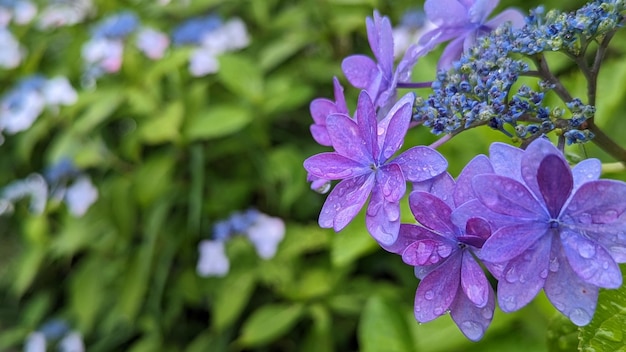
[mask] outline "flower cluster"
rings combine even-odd
[[[225,249],[225,243],[233,236],[241,234],[246,236],[254,246],[259,257],[266,259],[272,258],[276,253],[278,246],[284,237],[285,231],[285,224],[280,218],[267,215],[262,213],[255,209],[250,209],[244,212],[236,212],[232,214],[226,219],[216,222],[213,227],[213,240],[202,240],[199,245],[199,259],[197,265],[197,271],[200,276],[223,276],[227,274],[230,268],[230,264]]]
[[[303,162],[313,189],[326,193],[334,180],[340,180],[330,192],[320,212],[319,226],[340,231],[356,216],[370,198],[365,215],[368,232],[385,250],[400,255],[406,264],[413,266],[420,282],[415,297],[414,313],[418,322],[428,322],[448,312],[461,331],[471,340],[480,340],[493,319],[496,302],[505,313],[521,309],[543,290],[553,306],[580,327],[589,323],[594,315],[600,288],[619,288],[623,280],[618,264],[626,262],[626,182],[600,179],[601,163],[596,159],[587,159],[571,168],[564,156],[564,145],[589,141],[595,133],[587,128],[597,112],[592,104],[573,97],[546,65],[543,51],[560,51],[572,58],[589,81],[589,97],[595,96],[595,81],[601,58],[613,32],[623,24],[624,1],[592,1],[572,14],[536,9],[525,19],[519,11],[510,9],[487,21],[498,1],[426,1],[424,11],[434,27],[415,40],[394,71],[394,40],[389,19],[376,12],[366,22],[368,41],[376,59],[354,54],[343,61],[342,68],[349,83],[361,91],[353,117],[349,113],[341,84],[334,78],[335,101],[318,97],[309,105],[314,122],[310,131],[317,142],[335,151],[314,155]],[[401,147],[409,128],[424,125],[435,134],[447,134],[435,146],[465,130],[486,124],[523,143],[523,149],[500,143],[491,144],[489,156],[479,155],[470,161],[455,181],[446,171],[447,159],[428,146],[413,146],[403,151]],[[449,40],[433,82],[411,83],[408,74],[418,59],[439,44]],[[400,199],[405,196],[408,181],[413,187],[407,201],[417,223],[400,224]],[[432,92],[426,99],[409,92],[397,100],[396,91],[402,88],[432,88]],[[596,61],[588,68],[583,57],[592,41],[598,42]],[[564,108],[544,105],[545,95],[554,91],[563,101]],[[544,135],[556,130],[560,139],[557,148]],[[521,76],[537,78],[536,87],[518,82]],[[497,290],[492,289],[489,276],[497,280]]]

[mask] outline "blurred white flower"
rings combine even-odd
[[[139,31],[136,44],[139,49],[150,59],[155,60],[162,58],[164,54],[170,43],[170,41],[167,35],[159,31],[149,28],[144,28]]]
[[[285,225],[282,219],[276,217],[272,217],[261,213],[247,231],[247,236],[253,244],[259,256],[264,259],[269,259],[275,256],[279,244],[285,236]]]
[[[202,47],[212,51],[216,55],[226,52],[244,48],[249,45],[250,40],[247,31],[245,24],[240,18],[235,18],[228,21],[218,28],[205,34],[202,39]]]
[[[43,95],[47,104],[54,105],[66,105],[66,106],[74,104],[77,101],[78,97],[77,93],[72,86],[67,78],[62,76],[60,76],[47,80],[43,87]]]
[[[0,67],[11,69],[17,67],[21,62],[25,55],[24,50],[19,43],[15,38],[12,33],[5,28],[0,28]]]
[[[98,190],[92,183],[89,177],[85,176],[80,176],[72,185],[67,188],[65,195],[65,201],[69,211],[74,216],[79,217],[84,215],[92,204],[98,199]]]
[[[225,276],[229,270],[229,260],[227,256],[226,257],[224,242],[220,241],[203,240],[199,244],[199,259],[196,268],[198,275],[205,277],[212,276]]]
[[[123,44],[121,40],[113,40],[102,37],[100,38],[93,38],[84,44],[82,48],[82,58],[86,61],[87,65],[99,68],[104,72],[111,73],[117,72],[121,68],[123,56]]]
[[[40,332],[31,332],[28,336],[24,346],[24,352],[46,352],[46,339],[44,334]]]
[[[196,48],[192,53],[190,57],[189,66],[190,73],[195,77],[198,77],[213,73],[216,73],[219,69],[219,63],[215,55],[212,51],[205,48]]]
[[[3,100],[0,104],[0,130],[12,134],[28,129],[43,111],[46,104],[44,97],[36,90],[22,91],[18,95],[11,97],[14,99]]]
[[[80,333],[72,331],[65,336],[59,343],[59,352],[84,352],[85,349],[82,337]]]
[[[48,194],[48,186],[42,175],[34,173],[22,180],[18,180],[14,181],[5,187],[2,192],[3,207],[5,211],[12,211],[14,202],[27,197],[30,197],[30,201],[29,208],[32,213],[37,214],[43,213],[47,202]]]
[[[74,0],[70,1],[51,1],[46,8],[44,8],[38,18],[38,28],[42,29],[46,29],[55,27],[68,26],[74,25],[83,21],[94,9],[92,0]]]
[[[17,1],[14,6],[13,11],[13,19],[16,24],[23,25],[30,23],[37,14],[37,6],[33,3],[29,1],[21,0],[23,1]]]

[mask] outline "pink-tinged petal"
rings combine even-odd
[[[386,250],[392,253],[402,254],[408,246],[417,241],[421,240],[440,241],[441,236],[424,227],[412,224],[402,224],[401,223],[396,241],[391,244],[381,246]]]
[[[521,161],[521,167],[522,177],[525,183],[532,192],[540,199],[542,196],[538,186],[537,175],[539,167],[544,158],[549,155],[556,155],[562,158],[563,157],[559,150],[548,140],[544,138],[539,138],[529,144],[525,151]]]
[[[452,63],[460,58],[463,52],[464,48],[464,43],[467,33],[465,35],[457,38],[453,40],[447,45],[439,59],[437,67],[439,70],[443,69],[447,69],[452,67]]]
[[[599,289],[594,285],[584,282],[571,268],[557,238],[553,243],[548,276],[544,285],[544,290],[547,297],[554,306],[558,310],[570,319],[576,326],[583,326],[588,324],[591,320],[594,314],[597,302]]]
[[[358,98],[356,113],[357,124],[361,135],[363,139],[365,149],[375,158],[378,156],[378,123],[375,110],[371,98],[366,91],[361,91]]]
[[[409,205],[414,216],[417,221],[424,226],[435,231],[452,240],[456,240],[456,236],[458,229],[451,221],[451,217],[450,216],[452,212],[451,208],[440,199],[428,193],[422,192],[412,192],[409,197]]]
[[[398,233],[400,228],[400,207],[398,202],[388,202],[382,195],[379,187],[374,187],[368,208],[366,214],[366,226],[371,236],[383,246],[388,246],[396,242],[398,237]]]
[[[455,298],[460,284],[460,276],[461,260],[460,256],[456,255],[451,257],[423,278],[418,287],[415,298],[414,312],[417,321],[424,323],[432,320],[443,314],[447,311]]]
[[[489,149],[489,158],[496,174],[506,176],[517,180],[523,183],[523,179],[521,175],[521,160],[524,153],[522,149],[503,143],[495,142],[497,143],[492,143]]]
[[[344,92],[344,90],[339,81],[337,77],[333,77],[333,83],[335,102],[335,108],[337,113],[342,113],[348,115],[349,115],[349,113],[345,99]]]
[[[473,4],[469,9],[468,13],[470,22],[477,24],[481,24],[485,22],[485,21],[498,4],[499,0],[476,0]]]
[[[341,114],[332,114],[327,117],[326,124],[332,145],[337,153],[365,165],[369,165],[374,163],[372,156],[366,148],[363,142],[357,123],[350,118],[349,116]]]
[[[316,142],[323,146],[331,146],[332,144],[328,131],[325,125],[318,125],[314,124],[310,126],[310,131],[312,136]]]
[[[438,240],[428,239],[420,239],[408,245],[402,253],[402,260],[407,264],[414,266],[426,266],[438,264],[442,262],[450,256],[453,252],[459,248],[453,242],[440,237]]]
[[[327,116],[334,113],[339,113],[336,108],[334,103],[328,99],[324,98],[317,98],[310,102],[309,109],[310,113],[316,125],[325,125]]]
[[[385,16],[380,16],[379,12],[374,10],[373,19],[367,17],[366,24],[368,39],[371,48],[377,60],[385,75],[391,75],[393,67],[394,56],[393,53],[393,42],[392,27],[389,18]]]
[[[591,158],[593,159],[586,159],[580,162],[572,168],[572,172],[574,185],[573,193],[581,186],[586,183],[591,181],[595,181],[599,179],[601,175],[601,169],[602,165],[599,159]]]
[[[571,231],[567,229],[563,229],[560,234],[561,241],[564,252],[573,270],[583,281],[596,286],[606,288],[617,288],[621,286],[622,282],[622,276],[619,267],[605,248],[596,242],[588,239],[582,234]]]
[[[482,248],[480,254],[481,259],[492,262],[502,262],[512,260],[520,255],[528,249],[538,243],[544,237],[550,237],[549,227],[546,223],[536,222],[521,222],[517,224],[500,228],[487,239]]]
[[[340,231],[356,216],[363,206],[367,199],[374,185],[375,178],[372,173],[340,181],[331,192],[323,205],[319,218],[319,225],[323,228],[332,228],[336,231]]]
[[[397,202],[404,196],[406,189],[406,183],[400,166],[396,164],[389,164],[383,166],[376,174],[376,179],[377,183],[376,186],[386,201],[391,202]]]
[[[388,160],[395,152],[399,150],[402,145],[412,117],[412,107],[415,100],[415,93],[407,93],[394,105],[383,120],[378,124],[378,144],[380,148],[380,153],[379,162],[382,163]]]
[[[345,76],[351,85],[357,88],[364,89],[368,89],[376,79],[377,75],[379,75],[379,70],[375,62],[371,58],[364,55],[353,55],[344,59],[341,66]]]
[[[465,228],[467,224],[472,218],[481,217],[487,220],[490,226],[492,234],[498,229],[507,226],[513,225],[519,222],[516,217],[496,213],[486,207],[477,199],[466,202],[454,210],[451,216],[452,222],[459,228]]]
[[[510,22],[513,28],[522,28],[525,24],[525,19],[523,14],[519,11],[515,9],[506,9],[496,16],[490,20],[485,23],[486,26],[492,29],[494,29],[498,27],[502,24],[506,22]]]
[[[459,290],[453,303],[450,308],[450,313],[452,318],[463,334],[469,339],[473,341],[477,341],[481,339],[489,326],[492,320],[495,307],[495,296],[492,289],[489,287],[488,294],[488,299],[486,304],[481,308],[477,307]]]
[[[504,312],[512,312],[518,310],[526,305],[534,298],[544,285],[548,272],[551,244],[551,236],[545,236],[522,254],[510,261],[502,274],[501,278],[498,282],[498,288],[497,293],[499,305]]]
[[[461,27],[469,23],[468,9],[456,0],[427,0],[424,4],[424,11],[426,14],[428,19],[439,27]]]
[[[459,240],[463,242],[471,245],[477,248],[482,248],[486,240],[491,236],[492,232],[491,227],[488,221],[482,218],[478,217],[474,217],[469,219],[466,224],[465,232],[465,236],[462,236],[468,239],[462,239],[459,236]]]
[[[450,208],[454,208],[455,206],[453,199],[452,193],[455,187],[455,182],[450,173],[444,172],[434,177],[420,182],[413,183],[412,191],[418,191],[430,193],[445,202]],[[406,173],[403,169],[403,172],[406,176]]]
[[[481,308],[488,304],[489,292],[491,289],[490,285],[482,269],[469,251],[465,250],[462,255],[461,278],[461,285],[464,293],[475,306]]]
[[[329,180],[335,180],[358,176],[372,172],[368,165],[364,165],[360,163],[336,153],[321,153],[310,157],[304,161],[304,168],[311,174],[315,176]]]
[[[573,178],[568,164],[561,158],[555,155],[547,155],[540,164],[537,173],[537,178],[539,189],[546,205],[548,212],[552,218],[557,218],[559,215],[563,206],[569,197],[573,187]]]
[[[428,180],[441,174],[445,171],[448,165],[447,160],[440,153],[433,149],[425,146],[415,146],[405,151],[392,160],[391,162],[399,165],[402,169],[402,171],[406,180],[412,182],[420,182]]]
[[[457,207],[468,201],[476,198],[472,186],[471,180],[475,175],[493,173],[494,171],[488,158],[483,155],[478,155],[470,161],[458,176],[454,190],[454,202]]]
[[[482,204],[494,212],[515,217],[519,219],[547,219],[548,215],[542,205],[538,202],[524,185],[514,179],[503,176],[492,174],[483,174],[474,176],[472,183],[475,194]]]

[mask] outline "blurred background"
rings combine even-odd
[[[375,9],[390,17],[393,26],[412,34],[422,25],[413,11],[420,11],[424,2],[399,0],[63,0],[40,1],[0,0],[0,213],[0,351],[543,351],[575,348],[578,342],[569,321],[561,319],[543,296],[513,315],[498,311],[482,342],[470,343],[446,315],[428,324],[418,324],[413,317],[413,300],[418,281],[401,258],[381,250],[365,230],[363,214],[339,234],[317,227],[317,217],[326,196],[311,191],[301,162],[308,157],[329,149],[317,145],[310,135],[309,101],[320,96],[333,99],[333,76],[344,85],[349,108],[353,110],[359,90],[350,87],[341,71],[340,60],[351,54],[371,55],[365,32],[365,20]],[[626,65],[620,59],[624,45],[614,45],[600,80],[598,122],[617,138],[624,127],[618,116],[623,108],[624,88],[618,89],[626,75]],[[491,141],[511,142],[506,136],[488,129],[476,129],[459,135],[439,149],[449,159],[449,170],[454,177],[473,156],[487,152]],[[525,11],[543,3],[547,8],[576,9],[583,1],[502,0],[494,13],[512,5]],[[584,93],[585,84],[567,62],[557,59],[556,66],[573,92]],[[439,50],[419,62],[413,74],[416,81],[433,80]],[[410,130],[403,148],[436,141],[425,127]],[[591,146],[569,148],[574,157],[596,156],[609,163],[611,159]],[[404,210],[403,221],[412,222],[411,213]],[[625,44],[622,35],[614,41]]]

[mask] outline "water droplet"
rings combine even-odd
[[[540,273],[540,277],[544,279],[547,278],[548,274],[548,270],[546,269],[542,270]]]
[[[604,215],[605,215],[605,217],[604,221],[607,222],[611,222],[616,220],[618,216],[618,212],[615,210],[607,210]]]
[[[514,283],[518,281],[519,279],[519,277],[514,267],[512,267],[506,272],[505,277],[506,281],[510,283]]]
[[[550,260],[549,269],[549,270],[553,272],[557,272],[559,268],[559,263],[557,258],[555,257]]]
[[[578,252],[580,256],[587,259],[591,258],[596,255],[596,251],[595,246],[590,243],[586,242],[584,242],[578,245]]]
[[[433,291],[429,290],[424,294],[425,299],[430,300],[432,300],[434,298],[434,294]]]
[[[505,312],[511,312],[515,310],[516,310],[517,306],[514,296],[509,296],[507,297],[502,297],[502,299],[500,299],[501,306]]]
[[[320,194],[325,194],[329,191],[331,186],[331,182],[329,181],[314,189],[314,191]]]
[[[380,126],[379,126],[377,130],[377,134],[380,136],[382,136],[385,132],[385,128]]]
[[[481,310],[481,314],[483,318],[488,320],[493,318],[493,311],[491,309],[485,308]]]
[[[475,340],[479,339],[483,334],[484,333],[483,328],[480,324],[474,321],[465,321],[461,323],[461,329],[466,336],[470,339]]]
[[[591,316],[584,310],[581,308],[575,308],[570,312],[569,317],[572,322],[577,325],[580,326],[586,325],[591,320]]]
[[[445,258],[449,256],[451,254],[452,248],[448,246],[444,245],[440,245],[437,249],[437,253],[443,258]]]
[[[605,261],[606,262],[603,262],[602,266],[604,270],[607,270],[609,267],[609,262]]]
[[[582,213],[579,217],[579,222],[585,224],[589,224],[592,222],[592,218],[590,214],[588,213]]]
[[[434,312],[435,315],[442,315],[444,313],[444,309],[440,307],[436,307],[433,312]]]

